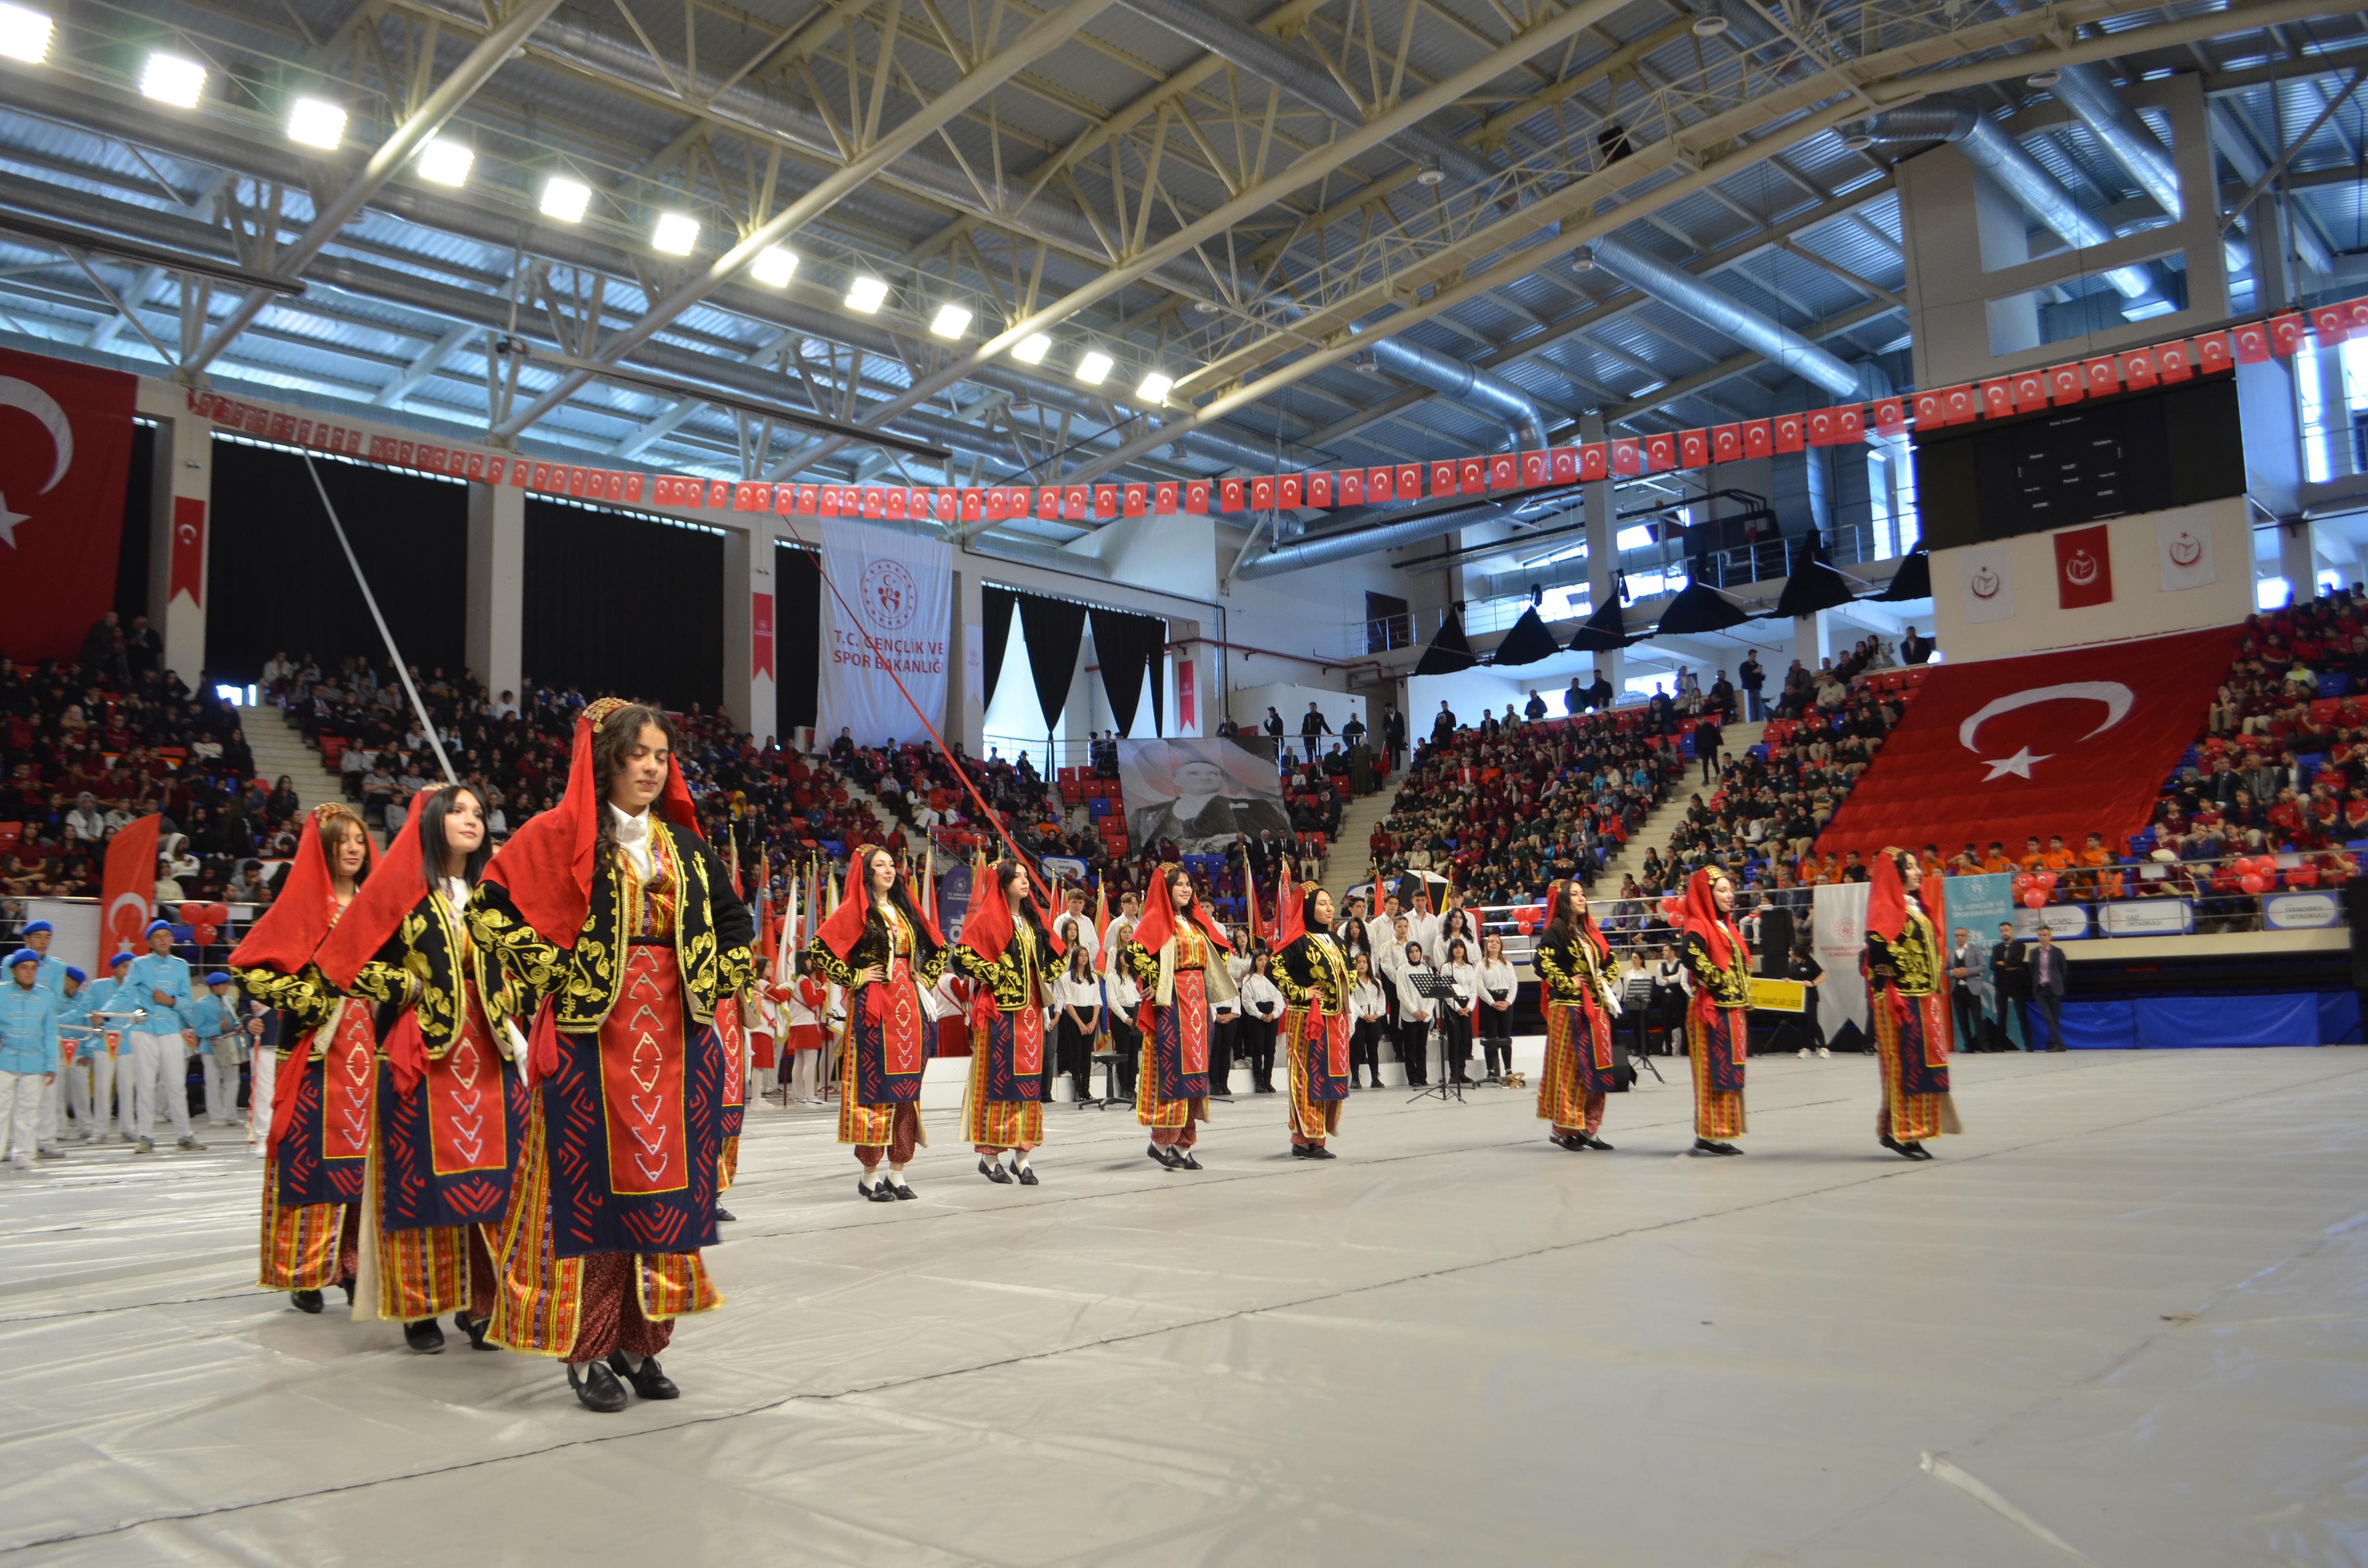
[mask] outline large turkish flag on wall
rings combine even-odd
[[[2089,832],[2100,832],[2114,852],[2147,822],[2160,785],[2184,750],[2203,733],[2211,699],[2235,654],[2238,628],[2231,627],[2025,656],[1932,666],[1894,732],[1817,841],[1820,853],[1937,845],[1949,855],[1970,840],[1985,847],[1995,839],[2019,856],[2027,835],[2062,835],[2076,851]]]
[[[113,602],[131,441],[136,381],[131,375],[0,349],[0,649],[20,662],[47,657],[72,660],[88,630]]]

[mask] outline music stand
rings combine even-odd
[[[1463,1085],[1453,1081],[1447,1058],[1448,1048],[1444,1028],[1435,1026],[1433,1031],[1440,1040],[1440,1071],[1437,1081],[1421,1088],[1409,1101],[1435,1095],[1444,1102],[1451,1097],[1460,1104],[1463,1100]],[[1410,971],[1402,977],[1403,981],[1412,983],[1417,994],[1433,1001],[1446,1000],[1455,994],[1456,983],[1454,976],[1433,971]]]

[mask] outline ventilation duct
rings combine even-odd
[[[1839,398],[1857,398],[1861,392],[1861,377],[1851,367],[1800,334],[1713,287],[1684,269],[1616,238],[1608,236],[1594,242],[1588,252],[1595,265],[1639,290],[1699,321],[1777,365],[1821,386]]]
[[[2103,70],[2091,62],[2057,68],[2052,95],[2078,119],[2123,171],[2174,221],[2180,219],[2183,211],[2179,177],[2171,156],[2143,120],[2113,89]],[[2233,238],[2223,240],[2225,262],[2231,274],[2244,274],[2251,269],[2249,247]]]
[[[1274,576],[1415,543],[1462,528],[1506,519],[1506,510],[1491,505],[1479,505],[1334,532],[1276,547],[1236,567],[1232,575],[1239,580]]]

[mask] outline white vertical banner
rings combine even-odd
[[[1968,624],[2011,619],[2014,610],[2007,546],[2003,542],[1963,548],[1958,552],[1964,578],[1964,617]]]
[[[2208,585],[2217,582],[2211,517],[2201,515],[2203,508],[2180,508],[2159,516],[2156,526],[2160,560],[2160,591],[2180,591]]]
[[[952,606],[951,550],[949,542],[827,517],[820,519],[823,571],[829,581],[821,597],[822,647],[816,742],[826,746],[845,726],[858,744],[867,747],[925,740],[928,733],[915,706],[934,724],[941,722],[946,699]]]
[[[1870,883],[1821,884],[1814,890],[1813,938],[1816,956],[1822,971],[1818,989],[1819,1021],[1829,1040],[1845,1021],[1854,1024],[1871,1040],[1868,992],[1859,967],[1863,950]]]

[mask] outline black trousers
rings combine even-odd
[[[1494,1076],[1511,1070],[1511,1040],[1509,1035],[1492,1035],[1484,1033],[1480,1037],[1486,1069],[1489,1075]]]
[[[1408,1084],[1418,1086],[1428,1084],[1427,1062],[1430,1025],[1427,1020],[1401,1021],[1396,1027],[1396,1042],[1399,1058],[1406,1071]]]
[[[1113,1046],[1118,1054],[1117,1075],[1120,1096],[1132,1098],[1134,1095],[1142,1042],[1140,1032],[1132,1023],[1121,1017],[1114,1010],[1110,1019],[1110,1032]]]
[[[1273,1093],[1272,1077],[1279,1022],[1247,1015],[1238,1023],[1238,1045],[1249,1069],[1254,1092]]]
[[[1472,1024],[1469,1017],[1449,1010],[1443,1014],[1440,1026],[1442,1031],[1443,1074],[1448,1080],[1460,1082],[1467,1079],[1472,1043]]]
[[[2060,1026],[2061,996],[2045,989],[2036,988],[2031,1000],[2036,1005],[2044,1026],[2046,1040],[2044,1049],[2051,1051],[2065,1050]],[[2032,1041],[2032,1049],[2042,1049],[2037,1041]]]
[[[1243,1022],[1238,1015],[1212,1021],[1211,1032],[1212,1094],[1222,1095],[1230,1094],[1230,1074],[1235,1062]]]
[[[1090,1096],[1089,1080],[1094,1036],[1073,1023],[1064,1008],[1057,1026],[1055,1056],[1058,1071],[1072,1077],[1077,1099],[1081,1101]]]
[[[1369,1074],[1372,1086],[1379,1087],[1379,1051],[1384,1025],[1379,1020],[1359,1021],[1352,1028],[1350,1046],[1351,1081],[1356,1082],[1360,1068]]]

